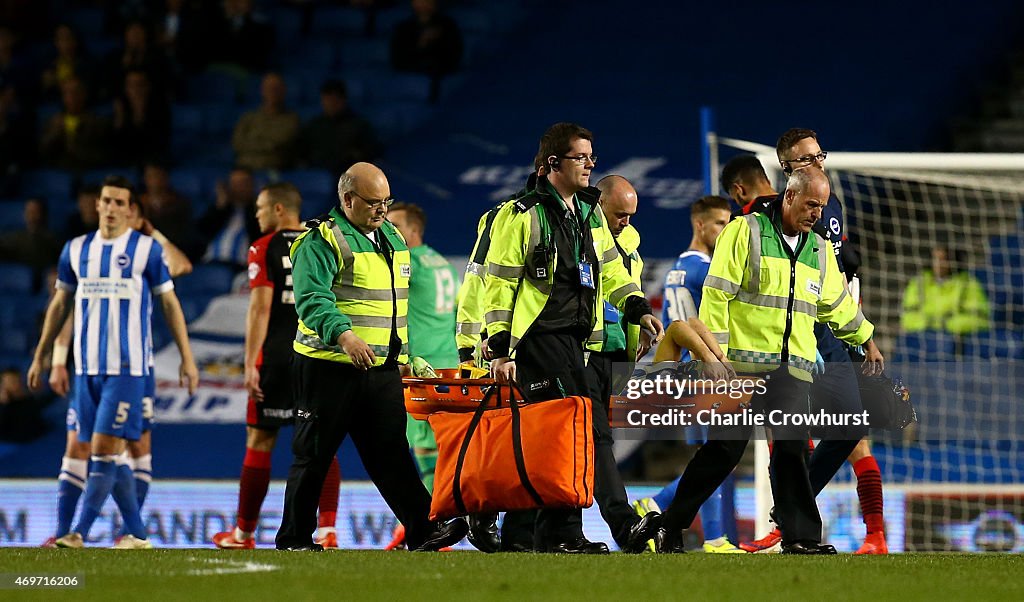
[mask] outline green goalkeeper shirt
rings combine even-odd
[[[411,249],[411,275],[409,285],[408,329],[410,355],[423,357],[435,368],[455,368],[458,364],[458,354],[455,341],[456,299],[459,283],[457,272],[444,256],[425,244]]]

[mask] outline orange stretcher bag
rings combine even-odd
[[[594,469],[593,416],[590,398],[576,396],[527,404],[516,387],[500,386],[487,379],[433,379],[433,386],[459,387],[447,410],[439,408],[427,415],[438,445],[438,452],[430,519],[439,520],[473,513],[544,508],[566,508],[589,507],[593,502]],[[465,407],[475,396],[474,387],[483,394],[470,413]],[[470,387],[468,394],[461,393],[463,383]],[[503,392],[508,392],[507,401],[500,399]]]

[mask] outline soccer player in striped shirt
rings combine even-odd
[[[149,360],[150,319],[153,296],[157,296],[181,355],[180,379],[193,393],[198,383],[198,373],[188,341],[185,321],[158,241],[129,227],[133,189],[125,178],[110,176],[104,181],[97,207],[100,218],[100,230],[74,238],[65,245],[58,264],[57,289],[46,313],[42,334],[28,374],[30,387],[39,388],[44,364],[59,331],[71,310],[75,311],[74,355],[76,368],[75,401],[79,441],[89,441],[92,463],[86,484],[84,506],[75,530],[56,540],[59,547],[81,548],[107,497],[113,493],[129,533],[116,546],[129,549],[150,547],[138,508],[134,479],[116,487],[117,457],[124,452],[128,440],[138,440],[142,431],[145,382],[151,371]]]

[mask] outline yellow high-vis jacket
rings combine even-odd
[[[484,295],[485,327],[490,338],[501,332],[510,332],[510,357],[514,358],[515,348],[539,316],[551,294],[554,283],[554,269],[557,264],[557,249],[551,240],[551,229],[543,200],[548,193],[545,188],[548,184],[541,178],[542,182],[524,196],[505,204],[496,215],[491,233],[491,245],[488,253]],[[588,222],[598,260],[592,271],[596,292],[592,317],[592,331],[586,342],[586,350],[600,351],[604,341],[603,324],[603,300],[607,299],[622,312],[625,308],[627,299],[634,296],[644,298],[639,288],[625,268],[603,214],[597,203],[596,189],[583,189],[576,194],[583,216],[589,215]],[[545,254],[534,252],[542,243],[553,252]],[[546,265],[536,265],[539,256],[546,257]]]
[[[770,371],[787,362],[791,374],[809,382],[816,355],[815,322],[827,323],[837,337],[854,345],[862,344],[872,337],[874,326],[864,318],[857,301],[850,294],[830,246],[822,237],[813,232],[799,235],[796,251],[791,250],[775,220],[780,208],[776,205],[766,213],[757,213],[733,219],[720,234],[704,285],[699,317],[708,327],[739,372],[754,373]]]

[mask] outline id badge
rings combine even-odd
[[[588,262],[582,261],[578,265],[581,285],[591,289],[595,289],[595,285],[592,265]]]

